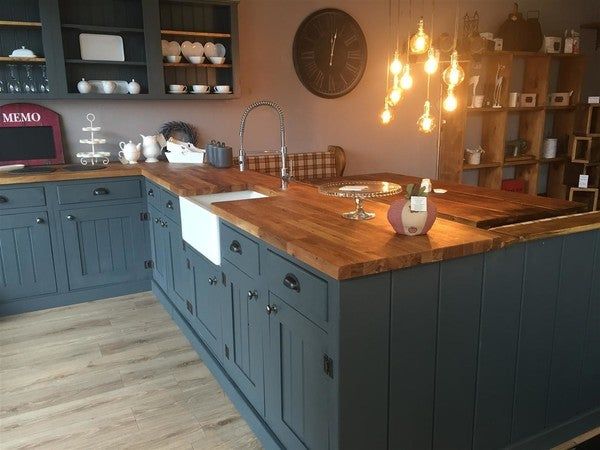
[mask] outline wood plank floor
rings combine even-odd
[[[94,449],[99,448],[261,449],[259,442],[181,332],[151,294],[145,293],[13,316],[0,319],[0,448]]]

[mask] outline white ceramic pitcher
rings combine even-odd
[[[158,162],[158,157],[161,153],[162,147],[159,143],[159,135],[151,135],[145,136],[140,134],[143,140],[142,142],[143,148],[143,154],[146,159],[148,163]]]

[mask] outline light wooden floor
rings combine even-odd
[[[0,449],[23,448],[83,449],[110,448],[257,449],[260,444],[178,328],[151,294],[138,294],[0,319]]]

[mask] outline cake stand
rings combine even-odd
[[[102,129],[93,125],[96,116],[90,112],[86,117],[90,124],[90,126],[82,128],[82,131],[90,132],[90,139],[81,139],[78,141],[82,144],[86,144],[91,146],[91,151],[87,152],[81,152],[76,154],[76,157],[80,159],[81,164],[85,166],[89,164],[92,166],[99,164],[107,165],[109,162],[111,153],[103,151],[96,151],[95,146],[106,143],[106,139],[102,138],[98,138],[94,136],[94,133],[98,132]]]
[[[334,197],[347,198],[353,198],[355,202],[356,208],[354,211],[343,213],[342,216],[347,219],[356,220],[368,220],[375,217],[375,213],[365,211],[363,203],[364,199],[384,197],[390,196],[398,194],[402,191],[402,187],[394,183],[382,181],[359,181],[354,180],[348,181],[331,182],[321,185],[318,189],[321,194]]]

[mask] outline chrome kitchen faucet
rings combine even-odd
[[[244,171],[246,167],[246,155],[247,153],[244,148],[244,137],[246,120],[250,112],[255,109],[262,106],[267,106],[272,108],[278,113],[280,125],[281,147],[280,151],[281,163],[281,185],[282,189],[287,189],[290,178],[290,175],[288,167],[287,154],[286,138],[284,118],[284,114],[282,108],[275,102],[267,100],[262,100],[250,104],[244,111],[241,120],[239,133],[240,137],[239,164],[240,171]]]

